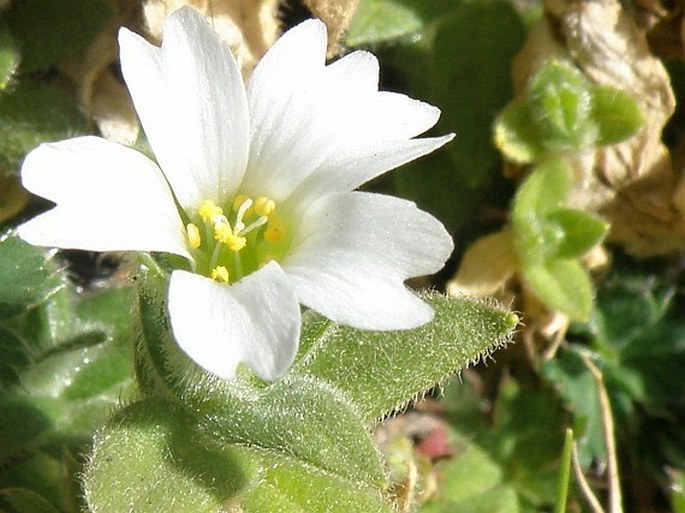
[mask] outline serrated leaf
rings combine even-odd
[[[490,303],[462,297],[450,298],[434,293],[422,296],[435,310],[435,317],[432,322],[418,329],[387,333],[356,330],[331,323],[329,329],[311,348],[303,358],[292,370],[294,375],[313,376],[329,383],[346,394],[358,405],[366,420],[370,422],[405,404],[420,393],[476,360],[507,343],[518,321],[517,316],[503,308]]]
[[[599,130],[598,144],[604,145],[617,143],[631,137],[643,126],[645,119],[644,114],[636,100],[629,93],[607,86],[597,86],[592,89],[592,113],[593,119]]]
[[[104,0],[22,0],[12,3],[3,16],[20,47],[22,56],[21,67],[22,72],[34,71],[57,63],[62,59],[80,50],[84,50],[102,28],[113,12]]]
[[[579,71],[569,64],[554,59],[543,65],[532,79],[528,89],[528,101],[532,119],[535,124],[543,145],[552,150],[579,149],[592,145],[597,139],[597,128],[592,121],[591,115],[593,102],[587,81]]]
[[[245,513],[290,512],[317,512],[346,513],[350,511],[388,513],[393,510],[383,502],[380,492],[362,483],[349,481],[306,464],[286,454],[243,445],[217,443],[196,430],[196,419],[178,407],[178,403],[152,397],[121,410],[96,437],[92,457],[86,470],[85,482],[86,498],[93,511],[136,511],[140,513],[166,511],[216,512],[222,509],[241,511]]]
[[[520,164],[531,163],[541,159],[546,151],[540,140],[528,103],[521,101],[516,101],[508,105],[496,119],[493,128],[494,145],[510,160]]]
[[[567,208],[561,208],[551,212],[545,216],[544,222],[558,227],[561,235],[554,245],[552,251],[555,258],[578,258],[583,256],[591,249],[602,241],[608,230],[608,224],[596,215],[579,210]]]
[[[65,279],[61,272],[58,264],[44,249],[29,245],[20,239],[12,232],[6,232],[0,238],[0,260],[3,264],[0,268],[0,318],[16,315],[29,309],[44,301],[65,286]]]
[[[565,314],[575,320],[587,320],[591,311],[593,303],[593,291],[591,282],[587,272],[580,263],[574,260],[550,260],[540,264],[523,265],[522,274],[526,283],[538,298],[551,309]]]
[[[606,453],[601,413],[596,382],[575,351],[563,351],[554,358],[543,365],[540,372],[553,384],[566,404],[567,409],[573,414],[573,428],[578,447],[580,463],[585,467],[590,466],[594,458],[605,459]]]
[[[86,132],[86,123],[74,100],[55,86],[23,81],[17,88],[6,94],[0,96],[0,164],[15,169],[28,152],[42,142],[65,139]]]

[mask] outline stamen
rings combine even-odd
[[[253,230],[266,224],[268,221],[267,217],[263,217],[265,216],[259,218],[243,229],[241,232],[242,235],[245,235],[249,233]]]
[[[252,199],[247,198],[238,209],[235,224],[235,230],[237,234],[243,231],[245,227],[243,220],[243,218],[247,211],[252,205],[253,203]]]
[[[237,196],[236,197],[232,204],[232,208],[234,212],[238,212],[241,207],[245,202],[246,200],[250,199],[249,196],[245,195],[246,194],[242,194]]]
[[[215,233],[215,239],[225,244],[232,252],[238,252],[246,246],[246,238],[239,235],[233,230],[227,220],[224,219],[215,223],[214,227]]]
[[[197,226],[193,223],[189,223],[186,227],[186,231],[189,245],[192,249],[196,249],[200,247],[201,243],[201,237],[200,232]]]
[[[211,277],[212,279],[221,283],[229,283],[229,273],[226,267],[222,266],[216,266],[211,272]]]
[[[265,196],[260,196],[255,199],[254,204],[255,213],[260,216],[269,216],[274,210],[276,206],[274,201]]]
[[[282,239],[285,233],[285,229],[284,222],[278,217],[273,216],[269,219],[267,227],[264,233],[264,239],[271,244],[275,244],[279,243]]]
[[[198,211],[203,220],[207,222],[213,219],[217,216],[224,214],[222,208],[218,206],[211,200],[205,200],[201,205]]]

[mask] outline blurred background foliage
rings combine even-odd
[[[328,21],[332,57],[356,49],[370,49],[381,60],[382,88],[401,91],[441,107],[442,118],[434,133],[456,132],[458,138],[448,147],[369,184],[368,188],[407,197],[442,220],[455,238],[457,249],[443,273],[415,283],[451,292],[495,296],[524,316],[515,344],[436,390],[411,410],[386,421],[376,433],[388,462],[399,511],[503,513],[561,511],[662,512],[685,513],[685,296],[682,288],[685,235],[683,168],[685,117],[680,101],[685,91],[682,3],[653,0],[458,0],[260,1],[247,8],[229,0],[200,1],[112,0],[1,0],[0,13],[0,351],[0,512],[79,512],[83,506],[78,478],[93,433],[117,406],[130,400],[134,392],[130,315],[132,287],[125,257],[49,251],[25,245],[11,229],[48,205],[28,195],[18,183],[23,155],[40,143],[92,132],[144,149],[146,145],[126,95],[116,61],[116,28],[124,24],[156,40],[164,14],[187,2],[224,23],[226,40],[237,54],[246,76],[265,48],[249,44],[251,32],[261,30],[267,45],[286,27],[314,14]],[[573,428],[577,452],[567,503],[558,505],[564,431]],[[266,6],[272,17],[257,20],[255,11]]]

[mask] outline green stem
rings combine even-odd
[[[557,501],[555,509],[555,513],[564,513],[566,510],[566,504],[570,479],[573,438],[573,432],[571,428],[567,428],[565,435],[565,439],[561,461],[557,497]]]

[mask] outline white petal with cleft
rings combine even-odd
[[[249,194],[266,193],[278,201],[284,201],[299,187],[313,181],[317,190],[322,182],[330,184],[325,192],[350,190],[382,173],[431,151],[448,141],[452,136],[439,140],[432,139],[422,142],[409,140],[435,125],[440,115],[439,109],[401,94],[378,91],[378,62],[374,56],[365,52],[354,52],[328,66],[324,66],[325,41],[323,27],[317,22],[312,21],[298,26],[283,37],[287,43],[275,55],[282,55],[282,60],[272,59],[271,50],[255,71],[248,85],[248,98],[252,120],[252,137],[249,163],[243,189]],[[305,55],[299,61],[286,53],[285,49]],[[308,40],[317,42],[312,48],[308,47]]]
[[[300,329],[300,311],[296,296],[288,279],[278,264],[272,262],[233,285],[221,284],[202,276],[182,271],[175,271],[171,277],[169,293],[169,309],[172,328],[178,344],[194,361],[207,370],[225,379],[232,379],[240,362],[246,363],[261,379],[273,380],[281,376],[291,364],[297,351]]]
[[[246,93],[239,68],[230,51],[199,13],[190,8],[182,8],[169,16],[165,24],[163,46],[159,48],[148,43],[141,37],[125,29],[121,30],[119,35],[122,71],[141,121],[156,157],[180,202],[187,209],[197,208],[203,200],[210,199],[218,203],[236,191],[245,171],[249,142],[249,124]]]
[[[304,216],[293,244],[293,254],[282,263],[297,292],[300,302],[336,321],[358,328],[380,330],[403,329],[419,326],[432,319],[432,309],[407,289],[403,283],[407,278],[438,272],[453,250],[453,241],[440,222],[408,201],[370,193],[355,192],[334,194],[316,201]]]
[[[21,173],[24,187],[33,193],[56,203],[55,207],[18,227],[18,234],[29,243],[36,245],[97,251],[130,250],[159,251],[188,256],[183,225],[168,185],[157,165],[139,152],[101,138],[88,136],[42,145],[29,153],[23,164]]]

